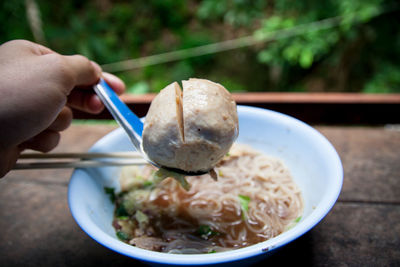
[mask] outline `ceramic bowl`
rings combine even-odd
[[[295,181],[302,191],[305,206],[301,221],[289,230],[269,240],[243,248],[219,253],[184,255],[170,254],[150,251],[135,247],[122,242],[116,237],[115,231],[112,225],[114,206],[104,191],[104,187],[112,187],[119,188],[118,182],[120,167],[106,167],[77,169],[73,172],[69,185],[68,199],[71,213],[78,224],[88,235],[104,246],[117,252],[150,264],[189,265],[202,265],[236,263],[245,264],[269,255],[274,250],[296,239],[308,231],[321,221],[327,214],[335,203],[340,193],[343,177],[342,165],[339,156],[328,140],[316,130],[304,123],[292,117],[269,110],[245,106],[238,106],[239,122],[239,135],[237,142],[249,145],[264,153],[281,159],[290,170]],[[128,151],[134,149],[123,129],[119,128],[102,138],[91,148],[90,152],[105,152]]]

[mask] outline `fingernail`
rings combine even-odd
[[[114,91],[115,89],[118,94],[119,92],[119,94],[124,92],[126,88],[125,84],[121,79],[116,76],[113,75],[109,73],[103,72],[103,76],[106,80],[108,82],[112,84]]]
[[[102,74],[108,81],[113,82],[120,82],[119,78],[111,74],[104,72]]]
[[[101,68],[96,62],[92,61],[91,62],[91,63],[99,77],[101,76],[102,70]]]

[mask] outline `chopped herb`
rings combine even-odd
[[[201,235],[207,234],[211,232],[209,231],[212,231],[210,226],[206,225],[200,225],[198,229],[197,228],[197,233]]]
[[[117,216],[116,218],[119,220],[125,220],[129,219],[129,216]]]
[[[116,199],[115,193],[115,189],[110,187],[104,187],[104,190],[106,194],[108,194],[110,199],[112,203],[114,203]]]
[[[208,251],[208,254],[216,253],[216,250],[212,249],[213,250]]]
[[[210,226],[206,225],[200,225],[196,232],[199,235],[204,239],[208,240],[211,237],[218,235],[220,235],[220,233],[216,231],[213,231]]]
[[[248,206],[250,201],[250,197],[243,195],[239,195],[239,197],[238,195],[241,206],[242,210],[246,211],[247,213],[248,209]]]
[[[121,198],[129,192],[124,191],[126,192],[122,191],[121,192],[117,194],[117,198]]]
[[[116,235],[120,240],[125,241],[129,240],[130,239],[128,234],[125,233],[121,231],[117,231],[116,234]]]
[[[249,208],[250,197],[243,195],[239,195],[239,200],[241,207],[242,212],[242,216],[243,220],[246,220],[247,213]]]
[[[289,224],[286,228],[286,230],[290,230],[291,229],[295,226],[296,226],[297,223],[300,222],[301,218],[302,220],[302,216],[300,216],[298,217]]]
[[[230,155],[229,151],[227,154],[226,152],[226,156],[229,157]]]
[[[118,217],[125,216],[129,216],[129,215],[127,211],[124,206],[124,205],[121,204],[121,206],[120,204],[116,210],[116,216]]]
[[[153,179],[156,184],[169,177],[173,178],[178,182],[179,182],[182,187],[187,191],[190,189],[190,185],[185,178],[185,175],[181,174],[171,171],[167,170],[163,168],[161,168],[153,174]]]
[[[146,224],[150,221],[149,220],[148,216],[139,210],[137,210],[135,214],[135,218],[140,225],[145,224]]]
[[[143,187],[150,187],[154,185],[155,184],[151,181],[150,181],[147,180],[143,182]]]

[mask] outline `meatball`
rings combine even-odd
[[[203,79],[191,79],[182,82],[183,88],[183,94],[178,83],[174,82],[162,90],[152,102],[144,124],[143,137],[143,148],[150,159],[161,166],[180,169],[189,172],[209,171],[229,150],[238,135],[238,119],[236,105],[231,95],[222,85]]]

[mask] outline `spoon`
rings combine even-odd
[[[102,78],[99,83],[94,86],[94,90],[111,114],[118,123],[125,131],[128,135],[131,141],[136,149],[142,156],[146,161],[158,168],[166,169],[170,171],[189,176],[196,176],[204,174],[209,172],[200,171],[198,172],[187,172],[183,170],[179,169],[162,166],[150,160],[145,152],[142,147],[142,141],[143,123],[138,116],[133,113],[126,104],[122,102],[118,96]]]

